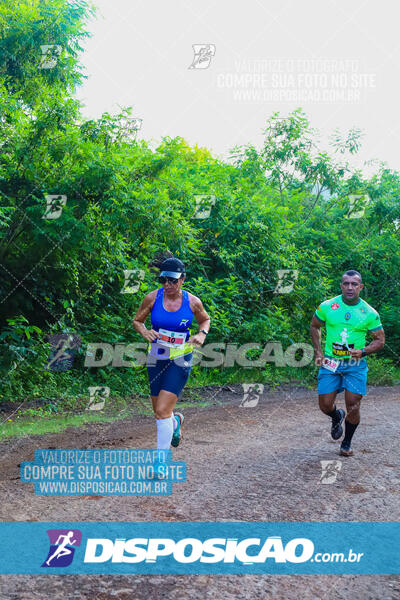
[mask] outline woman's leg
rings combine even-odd
[[[154,411],[156,419],[164,419],[168,418],[172,416],[173,410],[178,399],[177,394],[162,389],[159,394],[153,406],[153,408],[155,403],[155,409]]]
[[[176,394],[169,392],[165,390],[161,390],[156,400],[153,404],[155,417],[156,417],[157,429],[157,449],[169,449],[170,447],[174,429],[174,424],[173,409],[178,399]]]
[[[165,410],[157,408],[163,406],[162,390],[161,389],[165,375],[171,365],[169,360],[155,360],[150,357],[147,366],[149,381],[151,398],[154,415],[156,419],[157,429],[157,449],[169,449],[173,433],[173,419],[171,418],[171,414],[164,416]]]
[[[160,361],[163,365],[158,365],[157,373],[149,369],[149,378],[156,375],[156,379],[159,386],[158,395],[151,395],[152,400],[153,409],[157,425],[157,449],[169,449],[174,431],[178,425],[173,413],[178,397],[186,383],[190,372],[192,355],[188,354],[180,360]],[[151,387],[155,390],[154,382]],[[178,445],[179,442],[173,445]]]
[[[157,396],[151,395],[152,406],[154,414],[156,414],[156,407],[157,403],[158,395]]]

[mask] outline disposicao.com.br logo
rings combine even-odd
[[[110,561],[114,563],[155,563],[160,559],[167,557],[178,563],[185,564],[198,562],[203,563],[233,563],[238,561],[245,565],[264,563],[270,559],[278,563],[303,563],[309,561],[314,562],[358,562],[363,554],[354,552],[350,549],[347,556],[343,553],[323,553],[319,552],[314,555],[314,544],[309,538],[293,538],[284,545],[280,536],[269,536],[264,541],[260,538],[248,538],[240,540],[235,538],[211,538],[203,540],[190,537],[181,539],[177,541],[170,538],[118,538],[114,540],[106,538],[91,538],[87,540],[84,558],[84,563],[104,563]]]
[[[400,522],[247,522],[235,521],[207,522],[167,521],[149,522],[92,521],[86,522],[0,522],[0,574],[42,573],[111,574],[141,573],[146,574],[232,574],[236,573],[307,574],[323,573],[400,574],[400,555],[396,550],[400,536]]]

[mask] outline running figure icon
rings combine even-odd
[[[73,531],[69,531],[68,534],[64,535],[61,534],[58,538],[56,542],[57,548],[51,557],[49,557],[46,563],[49,567],[51,561],[56,557],[60,558],[61,557],[72,553],[71,549],[67,548],[67,545],[74,545],[78,541],[73,539],[72,540],[74,534]],[[64,540],[60,543],[61,538]]]
[[[347,332],[347,328],[344,328],[340,334],[342,344],[349,350],[351,350],[350,349],[347,342],[348,333]]]

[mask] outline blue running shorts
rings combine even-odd
[[[148,357],[147,366],[150,388],[150,392],[151,396],[158,396],[159,392],[163,390],[173,393],[179,396],[187,382],[192,366],[192,352],[178,358],[172,359],[156,359],[150,355]]]
[[[367,391],[367,374],[368,370],[367,361],[364,359],[349,364],[349,359],[345,360],[341,360],[336,372],[332,372],[321,366],[318,373],[318,394],[326,394],[335,391],[341,392],[345,389],[357,394],[365,395]]]

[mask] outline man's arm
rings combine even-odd
[[[314,361],[317,366],[321,366],[323,359],[323,354],[321,348],[321,329],[324,325],[324,323],[318,319],[314,314],[311,322],[310,329],[311,337],[314,349]]]
[[[385,344],[385,334],[383,328],[376,331],[369,331],[370,335],[373,337],[373,341],[369,345],[364,348],[366,355],[368,355],[376,352],[383,348]],[[350,353],[352,357],[357,358],[362,358],[362,350],[359,349],[353,350],[350,349]]]

